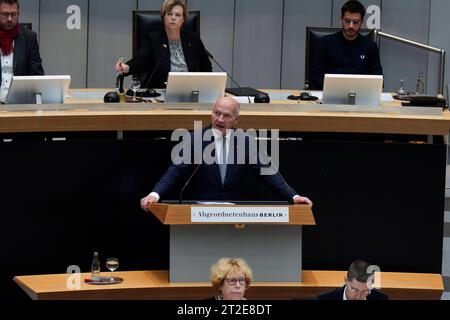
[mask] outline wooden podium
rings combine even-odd
[[[280,205],[254,204],[250,205],[202,204],[189,205],[185,204],[150,204],[148,208],[163,224],[170,225],[170,253],[169,282],[205,282],[209,281],[211,266],[219,259],[223,257],[244,258],[249,264],[255,274],[255,281],[262,282],[301,282],[302,258],[302,225],[315,225],[315,220],[310,207],[306,205]],[[215,218],[210,220],[206,219],[199,221],[197,212],[203,213],[212,211],[217,212],[217,216],[227,216],[228,219]]]

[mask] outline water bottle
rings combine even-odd
[[[94,255],[91,268],[91,276],[92,280],[100,280],[100,264],[98,254],[98,252],[94,252]]]
[[[419,94],[424,94],[425,88],[425,81],[424,83],[423,73],[419,73],[418,79],[417,80],[416,93]]]

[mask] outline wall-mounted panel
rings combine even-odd
[[[71,88],[86,87],[87,57],[88,13],[88,0],[41,0],[40,17],[40,49],[46,74],[52,75],[61,74],[68,74],[72,76]],[[71,8],[75,9],[74,11],[66,12]],[[68,29],[73,27],[74,25],[76,29]]]
[[[39,0],[20,0],[20,13],[19,22],[24,23],[31,23],[32,25],[32,30],[38,34],[39,36]]]
[[[232,73],[233,57],[233,37],[234,15],[234,1],[212,0],[191,0],[188,2],[189,6],[189,10],[200,11],[200,18],[201,22],[200,27],[201,37],[204,44],[207,49],[214,57],[217,61],[228,73]],[[213,71],[222,71],[212,60]],[[231,82],[229,81],[228,85],[230,86]]]
[[[234,46],[234,58],[233,73],[238,83],[242,86],[249,86],[259,88],[279,88],[281,76],[282,27],[283,1],[275,0],[236,0]]]
[[[137,0],[110,0],[108,1],[90,1],[89,18],[89,35],[88,58],[88,87],[94,87],[109,88],[113,87],[115,83],[116,73],[113,66],[119,57],[124,57],[125,61],[132,57],[132,11],[136,9],[137,5]]]
[[[163,0],[137,0],[138,9],[141,10],[160,10]]]
[[[450,58],[448,54],[450,51],[450,38],[448,34],[450,29],[450,20],[447,15],[450,11],[450,2],[447,0],[431,0],[430,23],[430,34],[429,45],[445,50],[447,54],[447,61],[445,71],[445,79],[444,84],[448,84],[450,73],[450,64],[449,60]],[[428,77],[428,84],[427,88],[429,93],[433,94],[438,92],[438,82],[439,62],[439,57],[435,54],[429,54]],[[446,92],[444,87],[444,93]]]
[[[393,91],[399,88],[401,79],[405,80],[404,84],[406,89],[413,92],[416,88],[417,77],[419,73],[423,73],[426,80],[427,79],[428,55],[426,51],[389,40],[382,40],[381,45],[381,58],[385,79],[384,91]],[[428,33],[430,0],[397,0],[395,1],[383,1],[382,14],[382,30],[387,33],[395,35],[422,43],[428,44]]]
[[[331,16],[332,0],[323,0],[319,2],[312,2],[308,0],[285,0],[283,36],[282,75],[281,88],[294,89],[299,89],[304,87],[306,32],[306,26],[317,27],[330,27]]]

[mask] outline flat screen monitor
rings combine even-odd
[[[6,101],[7,104],[34,104],[38,103],[47,104],[63,103],[70,85],[71,78],[70,75],[49,75],[45,76],[13,76],[13,77]]]
[[[227,78],[227,74],[224,72],[169,72],[166,91],[165,102],[189,102],[214,103],[219,98],[224,96],[224,94]]]
[[[349,104],[375,106],[380,106],[383,82],[383,75],[366,75],[344,74],[325,74],[323,93],[323,104]],[[353,102],[351,97],[354,97],[354,104]]]

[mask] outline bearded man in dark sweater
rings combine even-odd
[[[311,80],[311,89],[319,90],[323,90],[324,74],[355,74],[382,75],[382,70],[378,48],[374,41],[367,37],[360,34],[360,31],[366,11],[363,5],[359,1],[351,0],[345,3],[341,9],[341,17],[342,31],[323,37],[316,54],[313,58]]]

